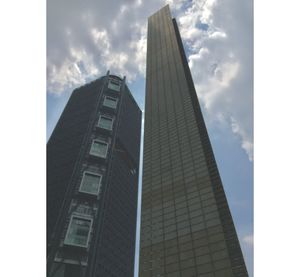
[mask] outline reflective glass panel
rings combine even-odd
[[[91,219],[87,219],[79,217],[73,216],[71,219],[67,234],[64,243],[70,245],[78,246],[83,247],[87,247],[88,241],[89,232],[91,227],[92,221]]]
[[[120,92],[121,86],[121,85],[118,81],[114,80],[109,80],[108,87],[108,88],[113,90],[117,92]]]
[[[117,107],[117,99],[111,97],[107,97],[107,95],[104,100],[104,101],[103,105],[114,109]]]
[[[99,127],[109,130],[112,130],[113,120],[112,118],[104,117],[105,116],[100,116],[99,125]]]
[[[93,155],[95,155],[101,157],[106,158],[108,146],[107,143],[99,141],[93,141],[93,142],[90,153]]]
[[[90,173],[85,172],[83,176],[83,177],[80,189],[81,192],[84,192],[97,195],[99,191],[99,189],[101,185],[101,181],[102,177],[101,175],[97,175]]]

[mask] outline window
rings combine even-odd
[[[117,80],[113,79],[109,79],[108,86],[108,88],[117,92],[120,92],[121,86],[120,82]]]
[[[114,97],[105,96],[105,98],[103,104],[104,106],[109,107],[115,109],[117,106],[117,99],[113,98]]]
[[[106,158],[108,149],[108,143],[107,143],[103,141],[97,140],[93,140],[92,145],[90,150],[90,154],[98,157],[105,158]]]
[[[82,204],[83,203],[79,204],[76,204],[74,208],[76,209],[74,210],[77,214],[81,214],[87,216],[87,215],[91,215],[93,214],[93,210],[92,207],[87,204]]]
[[[109,117],[101,115],[98,122],[98,126],[101,128],[109,130],[112,130],[113,123],[113,119]]]
[[[87,248],[93,220],[90,218],[80,216],[76,215],[72,215],[68,228],[66,236],[64,242],[64,244],[74,246],[82,247]]]
[[[130,171],[132,175],[136,174],[136,169],[134,168],[135,169],[131,169]]]
[[[97,174],[85,171],[83,175],[83,176],[79,190],[81,192],[96,195],[98,195],[100,190],[102,178],[102,175]]]

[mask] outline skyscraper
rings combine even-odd
[[[141,112],[126,84],[125,80],[113,75],[107,75],[75,90],[73,92],[47,144],[47,271],[48,277],[56,277],[133,276],[134,268],[136,221],[141,121]]]
[[[143,176],[139,277],[162,276],[167,277],[212,276],[216,277],[243,276],[248,276],[242,253],[227,202],[208,135],[199,104],[176,21],[171,18],[169,6],[166,6],[148,18],[145,121]]]

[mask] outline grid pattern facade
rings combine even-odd
[[[115,277],[119,276],[132,277],[134,269],[136,215],[141,123],[141,112],[125,83],[125,79],[121,79],[116,76],[107,74],[93,82],[75,90],[72,94],[47,145],[47,277],[87,277],[102,276]],[[101,116],[112,120],[109,128],[99,124]],[[105,102],[107,98],[113,99],[113,105],[109,105]],[[131,130],[129,134],[124,130]]]
[[[211,147],[184,52],[181,40],[176,23],[171,17],[169,6],[166,6],[148,18],[148,31],[146,87],[145,124],[141,229],[139,277],[170,276],[174,277],[205,276],[223,277],[236,276],[248,276],[239,244]]]

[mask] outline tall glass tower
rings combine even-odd
[[[168,277],[214,276],[215,277],[248,276],[245,264],[216,163],[197,97],[193,82],[184,51],[176,20],[171,17],[169,6],[166,6],[148,18],[148,27],[145,120],[143,176],[140,254],[139,277],[161,276]]]
[[[75,90],[71,96],[47,144],[47,277],[76,277],[117,276],[132,277],[134,270],[136,218],[141,124],[141,112],[123,79],[109,74]]]

